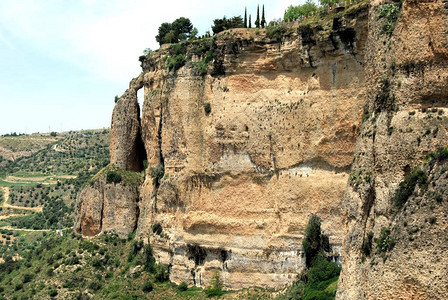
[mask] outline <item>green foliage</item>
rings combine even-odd
[[[278,25],[276,26],[270,26],[266,27],[266,35],[268,38],[277,40],[279,42],[281,41],[283,37],[287,34],[288,31],[286,27],[282,25]]]
[[[162,179],[164,175],[164,167],[162,163],[159,163],[155,168],[151,168],[151,176],[153,179],[153,185],[155,186],[159,186],[160,182],[160,179]]]
[[[311,0],[307,0],[303,5],[294,6],[290,5],[284,14],[284,20],[287,21],[294,21],[311,15],[317,12],[317,7],[315,3]]]
[[[222,296],[224,292],[222,288],[222,284],[219,271],[215,271],[210,283],[210,285],[205,291],[205,292],[208,298],[209,297]]]
[[[154,277],[156,282],[164,282],[169,280],[169,274],[167,268],[164,264],[156,264],[155,267]]]
[[[436,150],[436,151],[429,154],[428,153],[427,159],[429,159],[432,163],[437,161],[438,162],[444,161],[444,160],[448,159],[448,147],[441,147]]]
[[[391,232],[389,228],[385,227],[382,227],[381,232],[379,238],[375,239],[376,247],[377,245],[377,250],[380,252],[386,252],[392,250],[395,244],[395,243],[394,239],[390,236]]]
[[[264,28],[266,24],[265,13],[264,5],[263,4],[262,11],[262,16],[260,24],[262,28]]]
[[[325,257],[321,251],[313,260],[310,268],[308,274],[308,283],[312,286],[317,287],[319,283],[323,282],[338,276],[341,270],[335,263],[328,261]]]
[[[155,268],[155,259],[153,255],[153,250],[150,244],[146,244],[144,247],[143,252],[143,262],[145,271],[152,273],[154,272]]]
[[[319,217],[315,215],[311,215],[305,230],[305,236],[303,240],[302,245],[304,253],[306,260],[306,267],[310,267],[313,259],[318,253],[321,249],[321,222]]]
[[[158,34],[156,37],[156,41],[161,45],[167,43],[178,43],[179,41],[183,41],[195,37],[195,34],[193,30],[193,26],[191,22],[188,18],[181,17],[177,19],[172,23],[168,23],[166,22],[161,24],[158,30]]]
[[[420,169],[415,169],[408,175],[404,179],[399,185],[398,189],[396,190],[394,195],[391,199],[392,203],[394,204],[396,208],[400,208],[407,202],[408,198],[412,195],[414,191],[416,186],[419,185],[421,189],[426,189],[427,185],[427,176],[425,172]]]
[[[153,285],[150,281],[146,281],[148,282],[145,282],[142,288],[142,291],[146,293],[151,292],[153,289]]]
[[[366,256],[370,256],[372,250],[372,246],[373,236],[374,236],[373,232],[369,232],[365,238],[364,239],[362,245],[362,253]]]
[[[393,32],[395,28],[400,11],[401,7],[401,4],[393,3],[386,3],[379,9],[378,18],[379,19],[384,19],[384,23],[382,27],[381,32],[385,34],[392,35]]]
[[[117,103],[119,99],[118,95],[117,94],[114,98],[114,102]]]
[[[158,235],[160,235],[162,233],[163,229],[160,223],[154,223],[152,226],[152,232]]]
[[[333,7],[340,1],[338,0],[319,0],[319,4],[323,7]]]
[[[181,54],[179,54],[177,55],[171,56],[167,58],[166,63],[166,67],[171,71],[176,71],[185,65],[186,61],[185,55]]]
[[[204,111],[206,115],[209,115],[211,112],[211,106],[209,102],[205,102],[204,105]]]
[[[217,19],[213,20],[212,30],[214,34],[216,34],[225,30],[235,28],[243,28],[244,26],[244,22],[241,16],[235,16],[229,19],[228,20],[225,16],[221,19]]]
[[[256,29],[257,28],[261,27],[260,26],[260,19],[259,8],[259,4],[257,7],[257,16],[255,22]]]
[[[115,183],[113,184],[120,183],[122,181],[122,177],[118,172],[111,170],[112,171],[108,171],[106,177],[106,182],[109,183]]]
[[[188,288],[188,284],[186,282],[182,282],[182,283],[177,286],[179,287],[177,287],[179,291],[186,291]]]

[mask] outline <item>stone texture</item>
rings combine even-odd
[[[346,189],[343,212],[347,230],[343,250],[343,268],[338,287],[337,299],[435,299],[444,298],[442,289],[446,289],[446,279],[439,274],[446,272],[446,262],[437,252],[446,247],[446,241],[440,235],[445,229],[440,204],[430,215],[427,209],[410,204],[410,211],[394,213],[390,200],[399,184],[410,171],[421,164],[427,153],[447,144],[447,85],[448,81],[447,54],[447,11],[442,1],[404,1],[394,34],[390,37],[381,33],[381,20],[377,18],[380,1],[371,6],[369,17],[369,33],[366,56],[366,73],[370,75],[365,85],[368,91],[363,125],[357,143],[351,181]],[[387,256],[385,262],[378,251],[364,259],[360,248],[364,239],[370,231],[378,238],[382,227],[390,227],[397,245]],[[410,227],[418,223],[423,229],[417,242],[410,242],[409,228],[404,228],[404,219]],[[422,221],[432,214],[443,220],[440,225],[432,226]],[[422,201],[432,206],[427,196]]]
[[[93,236],[103,232],[117,233],[123,239],[136,229],[139,215],[138,203],[139,199],[138,187],[134,186],[130,186],[123,183],[116,184],[112,183],[108,184],[105,179],[105,174],[98,179],[84,188],[79,194],[77,198],[77,208],[78,214],[75,223],[75,231],[85,236]]]
[[[142,75],[132,80],[129,87],[123,95],[117,101],[112,114],[110,152],[110,162],[122,170],[138,171],[142,170],[143,166],[142,163],[144,159],[145,153],[141,139],[140,116],[140,110],[137,98],[137,91],[143,86]]]

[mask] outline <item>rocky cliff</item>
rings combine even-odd
[[[381,290],[375,285],[367,285],[370,276],[382,276],[369,269],[370,259],[362,258],[361,245],[366,234],[372,230],[376,238],[391,219],[389,198],[405,174],[421,163],[424,156],[446,140],[445,110],[447,73],[446,68],[446,13],[443,1],[413,2],[400,5],[398,21],[378,13],[384,4],[363,2],[323,17],[294,24],[277,26],[266,30],[236,29],[223,32],[214,37],[165,47],[141,58],[143,70],[117,102],[113,113],[111,133],[111,167],[115,172],[144,173],[144,182],[112,183],[106,180],[111,170],[103,172],[78,197],[79,216],[75,229],[87,236],[109,231],[124,236],[136,229],[138,237],[152,243],[158,261],[169,264],[171,280],[178,283],[184,281],[200,286],[206,286],[215,270],[219,270],[225,286],[231,288],[258,286],[277,289],[289,284],[305,264],[300,253],[303,230],[311,213],[322,218],[322,228],[329,236],[337,258],[345,235],[343,272],[338,297],[354,299],[378,295],[363,292],[372,289]],[[112,207],[116,204],[124,213],[106,214],[97,210],[107,203]],[[145,88],[141,118],[137,94],[139,88]],[[115,202],[111,190],[120,195]]]
[[[362,124],[356,147],[354,162],[345,195],[343,212],[347,227],[343,251],[343,268],[338,288],[338,299],[438,299],[445,298],[447,283],[446,269],[447,261],[443,254],[447,246],[446,232],[446,179],[444,175],[446,163],[439,154],[440,161],[425,162],[425,157],[439,147],[446,146],[448,125],[447,111],[448,91],[448,38],[447,1],[406,1],[402,3],[372,3],[369,15],[369,33],[367,44],[365,73],[369,75],[366,81],[367,94]],[[396,19],[385,16],[385,11],[397,9]],[[394,30],[387,30],[387,23],[394,25]]]

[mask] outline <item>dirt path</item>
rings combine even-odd
[[[10,191],[9,192],[9,187],[2,187],[2,188],[4,192],[4,199],[5,199],[2,205],[3,208],[7,208],[23,210],[39,212],[41,212],[43,211],[43,207],[33,207],[15,206],[8,203]]]
[[[55,230],[53,229],[33,229],[21,228],[17,228],[9,226],[4,226],[6,227],[0,227],[0,229],[2,229],[14,231],[20,231],[37,232],[49,232]]]

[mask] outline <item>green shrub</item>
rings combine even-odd
[[[176,71],[185,65],[186,61],[186,58],[184,54],[179,54],[177,55],[171,56],[167,58],[166,63],[166,67],[171,71]]]
[[[94,291],[97,291],[101,289],[102,287],[101,283],[96,281],[94,281],[90,283],[88,287],[90,289]]]
[[[158,235],[160,235],[162,233],[163,229],[160,223],[154,223],[152,226],[152,232]]]
[[[109,183],[115,183],[113,184],[120,183],[122,180],[122,176],[118,173],[115,171],[108,171],[106,177],[106,182]]]
[[[148,282],[145,282],[142,288],[142,291],[146,293],[151,292],[153,289],[153,285],[150,281],[146,281]]]
[[[160,183],[160,179],[162,179],[164,175],[164,166],[162,163],[158,163],[156,167],[155,168],[151,168],[151,176],[153,179],[153,184],[154,186],[158,186]]]
[[[387,3],[382,6],[379,11],[378,15],[378,19],[384,19],[384,23],[381,29],[381,32],[385,34],[392,35],[393,32],[395,28],[400,11],[401,5],[396,3]]]
[[[308,273],[308,280],[309,284],[314,285],[328,280],[338,276],[341,270],[335,263],[328,261],[325,257],[323,253],[319,253],[313,260],[311,267]]]
[[[155,267],[155,278],[156,282],[164,282],[169,280],[169,276],[168,271],[166,266],[162,264],[156,264]]]
[[[155,259],[153,256],[153,250],[150,244],[148,244],[144,246],[143,254],[143,258],[144,268],[145,270],[151,273],[153,273],[155,269]]]
[[[53,288],[48,291],[48,295],[51,297],[56,297],[58,295],[58,291],[55,289]]]
[[[177,287],[179,291],[186,291],[188,288],[188,284],[186,282],[182,282],[181,285],[180,283],[178,287]]]
[[[287,28],[281,25],[276,25],[278,26],[270,26],[266,27],[266,35],[268,38],[277,40],[279,43],[286,34],[287,32]]]
[[[210,285],[206,290],[205,288],[205,292],[207,296],[207,297],[222,296],[224,292],[223,293],[222,287],[222,283],[220,279],[220,275],[218,271],[215,271],[215,272],[211,280]]]
[[[211,106],[209,102],[205,102],[204,105],[204,111],[207,116],[211,113]]]
[[[380,252],[386,252],[392,250],[395,244],[395,243],[394,239],[390,236],[391,232],[389,228],[383,226],[381,230],[380,237],[374,240],[377,246],[377,250]]]
[[[391,200],[395,207],[400,208],[405,204],[414,191],[417,184],[422,188],[426,190],[427,184],[427,176],[424,171],[419,169],[415,169],[410,174],[405,177],[403,181],[399,185],[399,186]]]
[[[362,245],[362,253],[366,256],[370,256],[372,248],[372,243],[374,234],[372,233],[374,232],[369,232],[365,238],[364,239]]]

